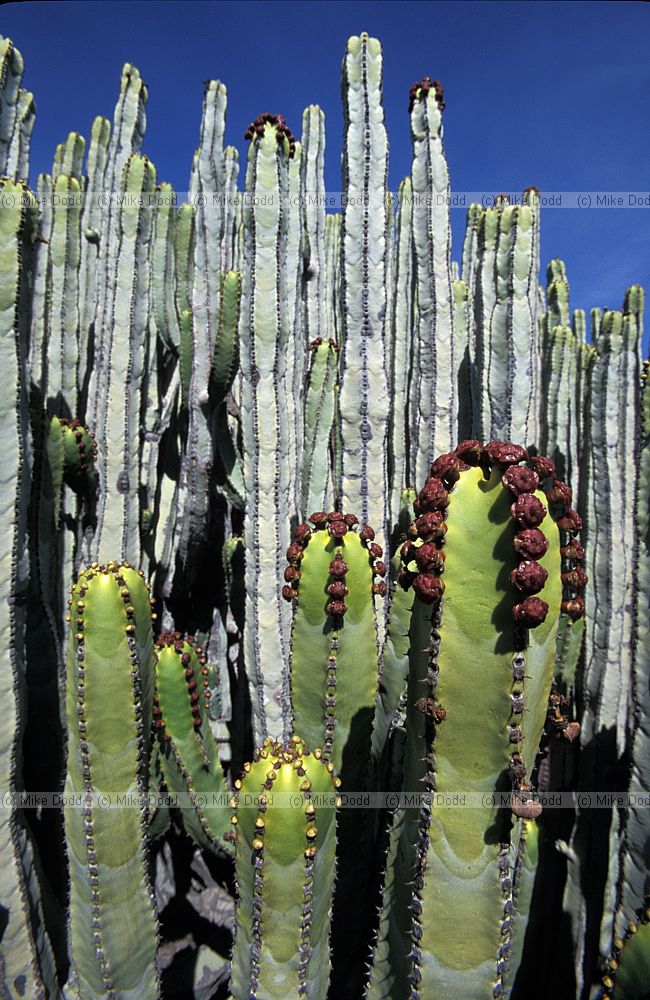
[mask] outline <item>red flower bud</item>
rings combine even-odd
[[[435,511],[422,514],[415,522],[416,534],[425,541],[431,537],[439,539],[443,536],[446,530],[446,526],[443,513]]]
[[[556,480],[551,489],[547,492],[546,496],[549,503],[560,506],[566,511],[570,507],[572,500],[572,491],[566,483]]]
[[[340,555],[337,555],[329,566],[329,574],[337,579],[340,579],[344,577],[348,571],[348,566]]]
[[[383,561],[378,560],[374,564],[373,568],[375,574],[381,577],[385,576],[387,571],[387,567]]]
[[[337,581],[327,586],[327,591],[334,599],[341,600],[348,595],[349,591],[346,585],[342,581]]]
[[[439,478],[444,481],[445,485],[452,486],[458,481],[461,469],[463,464],[455,453],[451,452],[438,457],[431,467],[430,476]]]
[[[534,561],[523,561],[512,571],[511,576],[512,582],[521,592],[529,594],[537,593],[543,588],[548,576],[547,570],[539,563]]]
[[[309,521],[317,528],[325,526],[328,520],[328,514],[323,511],[313,512],[309,517]]]
[[[443,568],[445,554],[432,543],[424,543],[423,545],[414,548],[413,558],[414,558],[420,571],[425,573],[434,572],[441,572]]]
[[[579,514],[573,509],[568,509],[561,518],[558,519],[557,523],[560,528],[572,534],[579,532],[582,528],[582,520]]]
[[[513,544],[516,551],[522,558],[529,559],[539,559],[545,554],[549,546],[549,541],[538,528],[523,530],[517,533],[514,539]]]
[[[368,547],[370,553],[376,558],[380,558],[383,556],[383,552],[382,547],[375,543],[373,543]]]
[[[356,515],[352,514],[344,514],[340,516],[344,522],[350,527],[357,525],[359,521]]]
[[[546,602],[536,597],[528,597],[522,602],[516,605],[513,609],[513,616],[516,623],[526,628],[533,628],[538,626],[543,623],[547,615],[549,608]]]
[[[574,538],[569,543],[567,546],[562,546],[560,549],[561,554],[564,558],[574,560],[581,561],[584,559],[585,553],[584,547],[578,539]]]
[[[511,506],[511,514],[521,528],[533,528],[538,526],[543,520],[546,515],[546,508],[542,502],[532,494],[521,494]]]
[[[304,552],[302,545],[294,542],[289,547],[286,553],[286,557],[289,563],[294,563],[299,561],[303,558]]]
[[[287,583],[291,583],[294,580],[300,578],[300,573],[297,569],[292,566],[290,566],[284,569],[284,579]]]
[[[311,536],[311,530],[308,524],[304,523],[297,526],[294,532],[294,538],[296,542],[301,542],[309,540]]]
[[[382,580],[372,585],[372,592],[380,595],[383,597],[387,594],[387,587],[386,582]]]
[[[408,540],[404,542],[400,550],[400,558],[402,562],[406,564],[414,559],[414,546],[412,541]]]
[[[516,496],[526,493],[533,493],[539,486],[539,478],[536,472],[526,466],[510,466],[504,473],[502,477],[502,483],[507,488]]]
[[[329,523],[329,532],[332,537],[337,538],[341,538],[347,534],[348,530],[347,524],[342,519]]]
[[[297,596],[297,591],[287,585],[282,588],[282,596],[286,601],[290,602],[293,598]]]
[[[561,574],[561,579],[563,583],[579,591],[584,589],[588,581],[588,576],[582,567],[577,566],[572,570]]]
[[[336,600],[327,604],[326,609],[329,614],[333,616],[342,616],[346,613],[347,609],[346,604],[342,601]]]
[[[530,463],[537,474],[539,475],[540,479],[545,479],[550,477],[554,478],[556,475],[556,467],[554,461],[542,456],[531,456],[529,459]]]
[[[585,606],[583,598],[579,596],[571,600],[561,602],[561,610],[565,613],[574,621],[576,621],[585,615]]]
[[[428,478],[423,488],[420,492],[417,499],[422,511],[440,511],[446,509],[449,503],[448,493],[441,481],[434,478]]]
[[[479,441],[471,439],[462,441],[456,449],[457,456],[465,463],[471,466],[476,466],[480,460],[483,449]]]
[[[569,723],[564,729],[561,735],[563,739],[569,742],[573,742],[578,736],[580,732],[580,723],[574,721]]]
[[[529,798],[526,794],[521,792],[513,795],[511,809],[514,815],[523,819],[536,819],[541,815],[542,809],[542,804],[537,800]]]
[[[434,604],[439,602],[445,589],[445,583],[440,579],[428,574],[420,573],[415,579],[413,583],[413,587],[418,597],[426,604]]]
[[[368,525],[364,525],[359,532],[359,536],[362,540],[367,541],[373,541],[375,537],[375,533],[373,528]]]
[[[491,462],[506,465],[512,465],[528,459],[528,454],[525,448],[510,442],[491,441],[485,447],[485,451]]]

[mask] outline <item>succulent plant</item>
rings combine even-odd
[[[246,129],[247,164],[241,193],[238,151],[225,145],[227,90],[220,81],[207,81],[187,203],[181,205],[143,152],[147,89],[134,65],[125,64],[113,120],[95,118],[88,143],[75,131],[56,147],[51,172],[27,188],[34,101],[22,84],[23,59],[10,40],[0,39],[0,350],[8,389],[0,408],[3,444],[2,679],[7,726],[0,759],[11,808],[0,810],[0,993],[12,997],[173,996],[182,942],[161,942],[150,860],[167,858],[157,883],[159,912],[175,894],[168,881],[191,837],[238,898],[231,984],[232,997],[514,997],[640,997],[647,972],[648,795],[648,379],[642,364],[643,291],[632,285],[619,311],[571,311],[566,267],[553,259],[540,289],[540,194],[529,186],[518,204],[470,205],[460,267],[452,261],[442,84],[425,75],[408,92],[413,167],[395,195],[387,189],[388,140],[382,104],[382,49],[364,33],[349,40],[343,60],[343,200],[340,214],[326,214],[324,112],[315,104],[305,110],[298,139],[281,114],[263,112]],[[539,810],[547,790],[631,794],[614,809]],[[197,996],[226,987],[228,944],[220,937],[221,969],[193,976]],[[20,795],[68,792],[65,808],[36,810]],[[102,796],[135,803],[132,808],[102,808]],[[64,596],[74,586],[68,622]]]

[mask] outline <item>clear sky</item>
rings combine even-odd
[[[34,93],[38,114],[32,142],[32,184],[38,171],[50,169],[54,147],[73,128],[87,135],[97,113],[112,117],[123,61],[135,63],[150,88],[144,149],[157,167],[159,180],[169,180],[178,191],[186,191],[192,154],[198,140],[203,84],[209,78],[225,81],[229,100],[227,141],[245,152],[244,128],[261,111],[281,113],[298,136],[304,106],[318,102],[326,113],[327,148],[326,177],[328,190],[339,192],[342,137],[340,66],[347,37],[365,30],[381,40],[384,48],[384,98],[390,141],[390,184],[393,189],[409,171],[411,152],[407,109],[409,85],[426,74],[443,82],[446,91],[445,140],[453,192],[518,191],[532,183],[545,192],[613,192],[650,192],[650,5],[633,2],[334,2],[188,2],[65,2],[4,4],[0,12],[0,33],[12,38],[26,61],[23,84]],[[638,281],[650,292],[650,203],[644,208],[543,209],[542,264],[557,255],[566,261],[573,307],[620,307],[626,286]],[[459,259],[465,210],[452,211],[455,258]]]

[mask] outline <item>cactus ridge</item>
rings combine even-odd
[[[648,983],[650,979],[650,900],[646,903],[626,926],[622,936],[615,938],[612,951],[606,963],[606,970],[602,977],[602,989],[598,996],[599,1000],[643,1000],[647,997]]]

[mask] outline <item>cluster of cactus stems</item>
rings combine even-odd
[[[233,999],[458,1000],[542,996],[642,1000],[650,982],[650,812],[640,804],[650,796],[650,392],[642,355],[643,290],[629,288],[621,311],[599,310],[571,312],[565,266],[554,259],[540,288],[540,192],[530,186],[519,204],[470,205],[460,265],[452,261],[442,84],[424,75],[408,92],[413,166],[395,196],[387,189],[388,141],[382,104],[382,46],[364,34],[349,40],[342,67],[344,208],[325,214],[324,112],[310,104],[297,139],[281,114],[261,113],[246,131],[245,200],[238,196],[239,152],[224,144],[227,90],[218,80],[207,83],[187,202],[181,205],[144,154],[147,89],[135,67],[125,64],[114,119],[95,118],[88,143],[72,132],[29,192],[29,143],[35,112],[16,46],[0,38],[0,358],[10,391],[0,401],[0,433],[6,450],[0,497],[4,518],[0,557],[0,683],[6,724],[0,746],[1,791],[65,793],[63,810],[27,808],[16,798],[0,809],[0,990],[5,997],[148,998],[174,994],[172,967],[164,969],[152,859],[184,831],[207,856],[231,869],[237,899],[228,988]],[[620,808],[543,810],[536,790],[633,794]]]

